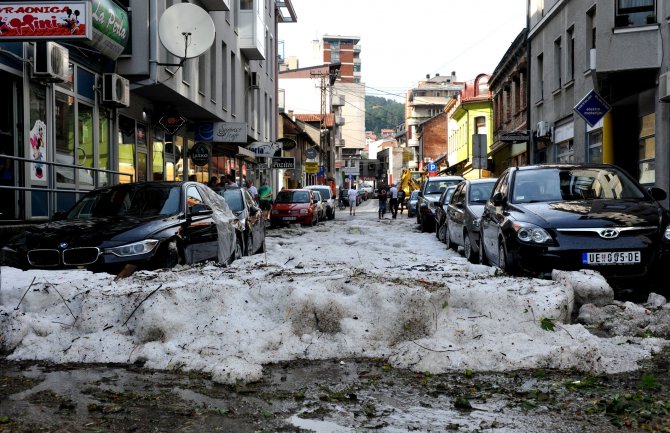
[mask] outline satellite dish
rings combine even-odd
[[[194,58],[204,53],[213,43],[215,35],[215,25],[208,13],[200,7],[191,3],[179,3],[167,8],[159,20],[159,38],[164,47],[172,54],[183,59]]]

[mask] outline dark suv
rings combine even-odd
[[[419,192],[419,196],[417,206],[417,223],[420,224],[422,232],[432,232],[435,228],[436,224],[435,213],[435,208],[442,193],[446,190],[448,186],[456,185],[465,179],[460,176],[440,176],[438,177],[427,177],[422,186]]]

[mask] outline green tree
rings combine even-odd
[[[379,136],[381,129],[394,129],[404,121],[404,104],[395,101],[380,97],[365,95],[366,114],[365,125],[366,131],[372,131]]]

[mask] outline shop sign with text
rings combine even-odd
[[[89,1],[35,1],[31,2],[0,2],[0,40],[20,40],[25,41],[37,39],[82,39],[91,40],[93,30],[91,5]]]
[[[232,143],[247,143],[247,123],[243,122],[202,122],[197,125],[196,132],[196,139],[206,141]]]

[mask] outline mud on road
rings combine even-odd
[[[96,365],[55,365],[36,363],[0,361],[0,432],[319,432],[323,433],[358,432],[563,432],[600,433],[630,431],[670,432],[670,352],[666,350],[650,359],[640,371],[608,376],[590,376],[575,372],[538,370],[503,373],[474,373],[468,371],[438,375],[393,369],[382,360],[300,361],[266,366],[263,381],[235,386],[216,384],[203,374],[174,371],[153,371],[138,366]]]

